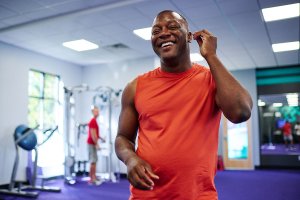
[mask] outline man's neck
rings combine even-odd
[[[174,60],[167,61],[165,60],[161,60],[161,69],[166,72],[174,73],[178,73],[183,72],[191,68],[192,67],[192,63],[191,63],[190,59],[187,59],[187,60],[179,62]]]

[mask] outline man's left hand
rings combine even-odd
[[[196,40],[200,48],[200,52],[202,56],[206,59],[210,56],[212,56],[216,55],[217,43],[217,38],[211,33],[205,29],[204,30],[198,31],[194,33],[193,34],[193,39]]]

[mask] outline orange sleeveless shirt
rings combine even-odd
[[[153,190],[148,191],[140,190],[131,186],[130,188],[131,194],[130,199],[136,200],[217,200],[217,194],[214,182],[217,162],[218,134],[221,113],[215,102],[215,84],[209,69],[199,65],[195,64],[188,70],[181,73],[167,73],[158,68],[138,77],[135,98],[135,105],[139,115],[138,146],[136,152],[139,156],[150,164],[155,174],[159,175],[159,180],[155,180],[155,185]]]

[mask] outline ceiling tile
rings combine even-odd
[[[214,4],[214,2],[210,0],[193,1],[190,1],[176,0],[171,1],[173,2],[175,6],[181,9],[185,8],[200,7],[202,6]]]
[[[231,70],[236,70],[238,69],[236,65],[231,61],[232,58],[231,57],[227,57],[223,52],[223,51],[219,49],[218,48],[217,53],[221,61],[226,68],[226,69]]]
[[[27,1],[21,0],[1,0],[0,3],[0,5],[4,6],[10,9],[11,10],[16,12],[20,14],[24,14],[28,12],[37,10],[42,8],[42,6],[33,0],[25,0]]]
[[[28,17],[20,15],[17,15],[15,16],[3,19],[2,22],[8,25],[8,26],[21,24],[30,21],[30,19]]]
[[[228,18],[234,27],[235,26],[240,26],[255,25],[259,24],[263,25],[263,23],[264,23],[262,19],[259,11],[255,11],[253,12],[242,13],[238,14],[229,16]]]
[[[228,45],[220,48],[226,57],[228,57],[232,58],[230,62],[234,63],[237,69],[248,68],[255,68],[256,66],[256,65],[252,59],[242,45],[232,45],[230,46]]]
[[[40,0],[36,0],[36,2],[40,4],[41,5],[42,5],[46,7],[50,7],[54,5],[63,4],[68,3],[66,2],[70,2],[70,0]],[[75,1],[73,0],[71,0],[71,1]]]
[[[105,16],[111,19],[116,22],[122,22],[124,20],[133,19],[137,19],[145,17],[137,9],[130,7],[120,7],[122,8],[118,8],[110,10],[106,10],[102,12],[101,13]]]
[[[23,15],[24,16],[30,20],[30,21],[44,18],[55,16],[56,14],[52,9],[46,8],[47,9],[42,9],[35,11],[30,12]]]
[[[225,17],[220,16],[219,17],[215,17],[207,19],[199,20],[193,20],[195,19],[190,20],[197,28],[197,30],[205,29],[212,30],[219,29],[228,27],[228,25],[226,19],[223,18]]]
[[[184,12],[184,16],[189,20],[204,20],[219,17],[223,16],[222,15],[218,8],[215,4],[211,4],[207,5],[197,6],[189,8],[184,9],[186,8],[180,9]]]
[[[299,34],[299,29],[300,19],[298,18],[291,18],[293,19],[289,19],[277,21],[266,23],[267,27],[269,31],[270,36],[272,43],[290,42],[293,41],[299,41],[300,33]]]
[[[257,1],[251,0],[228,0],[230,1],[226,1],[220,2],[218,3],[220,8],[223,12],[224,14],[229,16],[235,14],[250,12],[259,10],[259,5],[258,7]]]
[[[133,31],[133,30],[142,28],[151,27],[153,22],[153,19],[145,18],[147,19],[143,18],[144,19],[139,18],[138,19],[128,20],[123,20],[122,24],[121,24],[122,26],[127,28],[129,31]]]
[[[283,66],[284,65],[291,65],[297,63],[299,63],[299,49],[298,51],[294,51],[280,52],[275,53],[276,57],[278,61],[279,65]]]
[[[271,49],[272,48],[261,48],[261,46],[259,45],[257,45],[257,48],[249,48],[248,51],[251,55],[257,65],[257,67],[259,66],[270,67],[274,67],[279,65],[276,63],[275,56]]]
[[[128,32],[128,29],[124,27],[120,24],[116,23],[112,24],[111,24],[99,26],[92,28],[96,31],[105,35],[117,34],[121,33]]]
[[[0,21],[0,29],[1,29],[7,26],[7,24],[5,24]]]
[[[299,3],[299,0],[258,0],[261,6],[261,8],[267,8],[272,7],[285,5],[295,3]]]
[[[181,12],[169,1],[153,0],[150,1],[145,1],[141,3],[135,5],[134,7],[138,10],[144,15],[149,17],[149,18],[153,20],[158,13],[164,10],[172,10]]]
[[[81,24],[85,26],[86,27],[90,27],[92,28],[96,26],[111,24],[113,23],[113,20],[108,17],[104,16],[103,13],[99,12],[94,12],[96,13],[92,13],[84,15],[83,15],[76,17],[76,21]]]
[[[77,1],[67,1],[59,4],[55,4],[51,6],[51,10],[52,9],[57,12],[59,13],[63,13],[70,12],[77,10],[82,10],[90,8],[90,6],[85,4],[84,1],[80,1],[76,0]]]
[[[3,19],[17,15],[16,14],[16,13],[8,9],[1,6],[0,7],[0,21]]]
[[[5,38],[10,38],[16,40],[14,41],[17,41],[12,43],[17,45],[20,41],[22,41],[34,40],[35,36],[27,32],[25,32],[22,30],[14,30],[12,31],[0,32],[0,40],[5,41]]]

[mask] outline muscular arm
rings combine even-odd
[[[138,114],[135,108],[134,103],[134,98],[135,92],[136,82],[130,82],[124,90],[122,97],[122,107],[119,119],[118,130],[118,131],[115,143],[115,147],[118,158],[124,162],[126,164],[127,160],[131,157],[136,155],[135,152],[135,141],[137,133],[138,123]]]
[[[252,101],[251,97],[247,91],[231,74],[224,66],[221,62],[217,56],[216,52],[217,44],[217,38],[210,33],[206,30],[205,30],[194,33],[194,39],[196,39],[198,43],[201,48],[200,53],[206,60],[210,68],[211,72],[216,84],[216,98],[215,96],[216,103],[222,111],[227,119],[234,123],[239,123],[245,121],[250,118],[251,114],[252,105]]]
[[[229,73],[220,61],[216,55],[207,58],[207,61],[210,67],[213,76],[216,83],[216,102],[223,112],[226,118],[227,118],[234,123],[237,123],[245,121],[250,118],[251,114],[252,104],[252,100],[249,94],[245,88]]]
[[[97,144],[98,140],[97,133],[95,128],[91,128],[90,133],[91,131],[91,136],[94,143]]]
[[[128,177],[131,184],[135,187],[140,189],[147,190],[154,188],[154,183],[152,179],[159,179],[153,172],[150,165],[146,162],[137,156],[135,152],[135,141],[137,133],[138,125],[138,114],[135,108],[134,99],[136,87],[136,80],[127,85],[123,93],[122,98],[122,107],[119,119],[119,123],[117,136],[115,142],[115,150],[117,155],[119,159],[123,161],[127,167]]]

